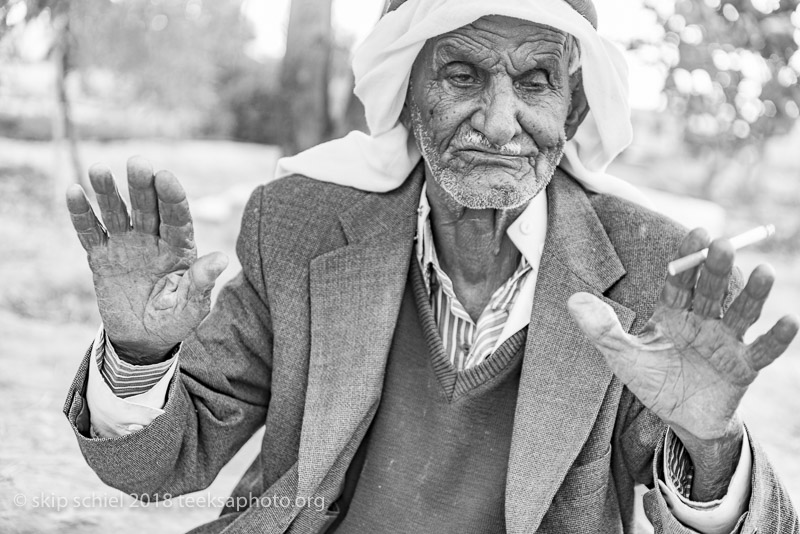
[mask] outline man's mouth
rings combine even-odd
[[[498,165],[518,167],[520,164],[520,160],[527,160],[530,156],[526,154],[510,154],[504,151],[482,148],[466,148],[456,150],[455,153],[458,157],[471,163],[489,165]]]
[[[456,151],[461,151],[480,152],[492,155],[516,157],[531,157],[535,151],[530,143],[517,139],[512,140],[502,145],[497,145],[491,142],[482,134],[473,130],[470,130],[465,133],[461,134],[454,144]]]

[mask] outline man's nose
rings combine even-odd
[[[472,115],[471,126],[480,132],[492,143],[497,146],[504,146],[522,131],[519,122],[519,101],[513,86],[511,79],[494,80],[486,90],[482,107]]]

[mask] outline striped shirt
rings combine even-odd
[[[500,345],[501,337],[513,306],[525,281],[533,270],[526,258],[522,254],[518,267],[511,277],[499,288],[493,294],[489,302],[476,322],[470,316],[456,296],[451,279],[440,267],[433,239],[430,218],[430,209],[426,195],[426,188],[423,187],[418,214],[418,220],[416,242],[417,258],[420,263],[426,287],[430,298],[432,309],[442,340],[444,348],[450,362],[456,370],[461,371],[475,367],[489,358]]]

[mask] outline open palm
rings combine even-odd
[[[798,331],[798,318],[790,316],[784,317],[768,332],[749,345],[742,341],[745,333],[759,317],[774,280],[774,273],[769,266],[760,266],[753,273],[744,289],[723,316],[722,307],[733,266],[734,252],[728,240],[716,240],[711,246],[704,266],[667,278],[656,310],[641,334],[635,337],[624,332],[613,310],[594,296],[583,293],[575,295],[569,301],[570,311],[580,327],[605,357],[610,368],[641,402],[666,423],[701,439],[715,439],[725,434],[732,422],[742,397],[759,372],[783,353]],[[703,230],[694,230],[683,242],[678,253],[681,257],[706,247],[709,239]]]
[[[210,293],[216,279],[227,265],[227,258],[222,253],[214,253],[199,259],[193,237],[193,226],[186,196],[178,180],[170,172],[162,171],[154,175],[150,164],[141,158],[131,158],[128,163],[128,183],[132,207],[130,214],[120,195],[110,171],[105,167],[95,166],[90,170],[90,179],[96,194],[104,224],[98,219],[80,186],[72,186],[67,193],[67,202],[73,225],[88,256],[101,316],[108,336],[122,356],[140,363],[152,363],[182,341],[199,325],[210,309]]]

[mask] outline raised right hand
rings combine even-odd
[[[159,171],[155,176],[150,163],[138,156],[128,160],[127,171],[132,209],[129,213],[109,169],[99,165],[92,166],[89,173],[105,226],[97,218],[82,188],[76,184],[67,190],[67,203],[73,225],[88,256],[100,313],[107,335],[122,359],[136,364],[150,364],[163,360],[167,353],[197,328],[210,310],[210,294],[216,280],[229,263],[224,253],[216,252],[197,259],[191,215],[184,190],[174,175],[167,171]]]

